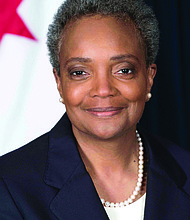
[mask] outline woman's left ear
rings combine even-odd
[[[151,89],[153,85],[153,81],[157,71],[157,65],[155,64],[150,64],[147,70],[147,76],[148,74],[147,79],[147,94],[146,100],[147,98],[146,102],[147,101],[151,98],[147,97],[151,95],[147,95],[149,94],[150,94]]]
[[[56,81],[58,92],[59,90],[60,98],[60,102],[64,103],[64,101],[62,93],[61,79],[56,69],[57,68],[53,68],[53,73]]]

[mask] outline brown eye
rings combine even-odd
[[[85,75],[85,72],[83,71],[76,71],[70,74],[71,75],[76,76],[80,76]]]
[[[87,79],[89,75],[89,74],[84,71],[78,70],[77,71],[73,71],[69,74],[71,79],[76,80],[80,80]]]
[[[130,79],[134,77],[135,75],[135,70],[131,68],[123,68],[119,70],[114,73],[115,77],[125,79]]]
[[[121,69],[121,70],[117,72],[120,74],[124,74],[125,75],[130,74],[134,74],[134,70],[132,69],[124,68],[126,69]]]

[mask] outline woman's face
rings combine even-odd
[[[147,94],[150,90],[153,83],[153,78],[156,72],[156,65],[152,65],[146,70],[145,53],[140,42],[140,38],[131,24],[125,25],[112,17],[106,17],[95,16],[91,17],[84,17],[70,25],[65,32],[64,35],[60,52],[60,78],[54,68],[54,72],[59,92],[66,107],[66,110],[72,124],[74,133],[89,135],[101,139],[108,139],[121,136],[131,129],[136,129],[136,125],[142,115],[147,98]]]

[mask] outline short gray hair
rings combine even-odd
[[[58,9],[57,13],[54,16],[53,22],[49,26],[47,36],[47,44],[50,58],[50,62],[55,69],[60,73],[59,55],[60,51],[60,45],[63,33],[65,27],[71,20],[75,19],[79,19],[84,16],[91,15],[98,15],[96,14],[104,15],[108,15],[121,19],[129,18],[134,24],[138,31],[139,30],[145,46],[146,56],[146,67],[155,62],[159,47],[159,33],[158,22],[152,9],[144,1],[140,0],[66,0]]]

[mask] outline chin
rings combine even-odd
[[[114,128],[108,127],[110,128],[103,128],[93,129],[93,131],[89,132],[88,131],[88,135],[92,136],[97,139],[104,140],[108,140],[116,138],[120,136],[125,135],[123,134],[127,131],[122,130],[118,130],[118,128],[116,131],[116,126],[112,127]]]

